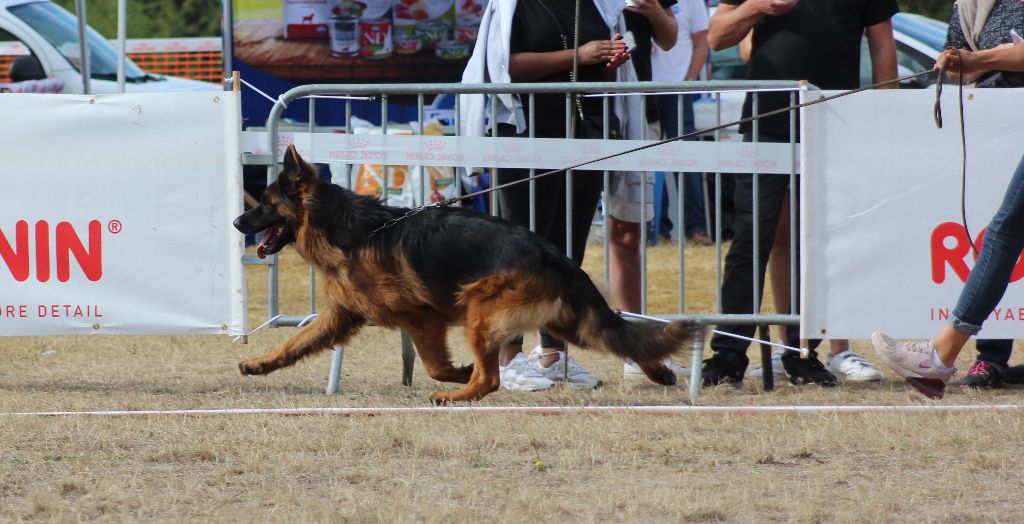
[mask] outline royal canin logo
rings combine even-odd
[[[501,145],[502,150],[509,153],[517,153],[521,152],[524,148],[524,144],[518,141],[504,141]]]
[[[658,153],[661,156],[672,157],[677,155],[682,149],[682,145],[677,143],[672,144],[667,144],[660,146],[660,149]]]
[[[348,147],[351,149],[364,149],[370,144],[370,140],[366,138],[350,138],[348,141]]]
[[[98,220],[89,220],[83,235],[71,222],[62,221],[53,226],[46,220],[40,220],[31,225],[24,219],[15,223],[13,228],[0,228],[0,257],[12,277],[19,282],[24,282],[32,278],[40,282],[48,282],[53,277],[51,267],[56,267],[56,280],[66,282],[72,277],[71,260],[75,261],[86,278],[91,281],[99,281],[103,274],[103,224]],[[119,234],[123,226],[117,219],[107,223],[107,231],[112,234]]]
[[[942,284],[947,279],[946,272],[948,266],[961,282],[966,282],[970,272],[967,262],[968,257],[972,257],[976,263],[977,257],[971,249],[971,242],[965,229],[962,224],[955,222],[946,222],[937,226],[932,233],[930,242],[932,279],[935,284]],[[1024,259],[1018,258],[1009,281],[1014,282],[1024,277]],[[974,241],[974,248],[980,253],[986,230],[982,229]]]
[[[436,152],[444,151],[447,145],[446,142],[440,139],[428,139],[424,141],[424,146],[427,151],[438,151]]]

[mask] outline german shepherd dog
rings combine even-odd
[[[266,374],[338,344],[344,344],[368,322],[403,330],[412,338],[427,374],[439,381],[466,384],[461,389],[434,392],[431,397],[435,403],[477,400],[499,388],[498,347],[516,336],[542,328],[561,339],[585,348],[599,349],[635,361],[654,383],[673,386],[677,377],[661,362],[693,340],[702,327],[694,322],[628,322],[615,313],[583,270],[545,239],[518,225],[474,211],[455,207],[428,208],[373,233],[388,221],[403,216],[409,209],[381,205],[377,200],[319,180],[316,168],[305,163],[292,146],[287,147],[282,173],[263,193],[259,206],[240,215],[233,225],[244,234],[266,233],[257,248],[258,257],[274,254],[293,241],[298,254],[321,271],[328,300],[315,320],[268,354],[239,362],[242,375]],[[446,343],[446,331],[452,325],[464,325],[475,360],[473,365],[454,367]]]

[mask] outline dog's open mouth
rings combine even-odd
[[[256,249],[256,254],[258,258],[263,259],[268,255],[274,254],[281,250],[285,244],[289,241],[289,234],[290,230],[286,224],[282,223],[271,226],[266,230],[261,241]]]

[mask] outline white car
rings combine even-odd
[[[60,79],[64,85],[62,93],[81,94],[84,89],[79,67],[80,58],[77,17],[49,0],[0,0],[0,47],[5,50],[4,54],[19,54],[9,66],[17,72],[16,80]],[[116,79],[118,54],[110,42],[91,28],[87,28],[90,66],[90,89],[93,94],[118,93]],[[182,78],[147,73],[126,57],[125,64],[125,91],[131,93],[148,92],[199,91],[221,90],[221,85]]]
[[[916,14],[898,13],[892,18],[897,51],[898,76],[901,77],[932,68],[943,47],[946,33],[946,23]],[[730,48],[710,53],[711,78],[715,80],[746,80],[747,64],[741,60],[737,45]],[[698,130],[713,128],[718,125],[716,95],[704,95],[694,104],[695,126]],[[741,120],[744,92],[721,93],[721,124]],[[871,85],[871,61],[865,38],[861,48],[861,85]],[[934,84],[937,74],[919,77],[902,85],[903,88],[920,88]],[[721,131],[721,140],[740,140],[735,126]],[[712,14],[716,8],[711,7]]]

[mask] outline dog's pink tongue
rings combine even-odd
[[[259,259],[263,259],[267,256],[266,249],[266,245],[271,236],[270,234],[265,234],[260,243],[256,249],[256,254]]]

